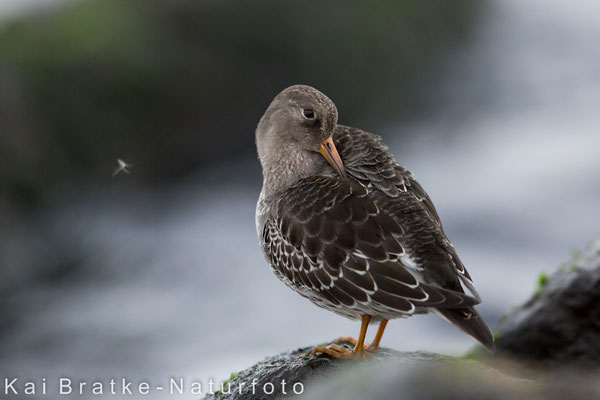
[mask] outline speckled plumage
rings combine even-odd
[[[429,197],[410,172],[396,162],[379,137],[368,132],[335,124],[330,133],[345,167],[346,177],[340,176],[329,164],[309,155],[282,154],[272,157],[288,160],[293,169],[297,157],[309,157],[299,162],[297,179],[281,178],[293,183],[273,189],[279,171],[260,158],[263,165],[264,184],[257,207],[257,228],[262,250],[270,266],[279,279],[295,291],[319,306],[351,319],[360,319],[361,315],[369,314],[373,321],[397,318],[430,311],[435,311],[489,347],[494,347],[491,333],[474,308],[479,299],[469,275],[443,230],[440,219]],[[258,139],[259,155],[276,153],[276,149],[268,148]],[[472,295],[466,295],[460,282],[469,289]],[[291,132],[287,132],[282,136],[293,137]],[[306,162],[316,164],[305,167]]]

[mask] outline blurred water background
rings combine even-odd
[[[25,10],[6,0],[0,7],[0,111],[0,375],[36,379],[63,376],[86,380],[125,376],[164,384],[170,376],[219,380],[271,354],[358,332],[358,324],[317,308],[282,285],[268,269],[258,247],[254,223],[255,204],[262,180],[254,149],[254,127],[273,96],[289,84],[306,83],[321,89],[338,105],[341,123],[380,133],[400,163],[412,170],[434,200],[447,232],[469,270],[484,301],[479,309],[492,327],[504,313],[533,294],[539,271],[553,271],[600,231],[600,173],[600,5],[592,1],[540,1],[499,0],[452,2],[342,2],[124,1],[27,2]],[[393,321],[384,335],[384,345],[400,350],[424,349],[458,355],[473,346],[473,340],[433,315]],[[135,164],[131,175],[111,176],[118,157]]]

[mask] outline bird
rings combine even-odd
[[[115,169],[112,176],[114,177],[122,171],[123,172],[127,174],[131,173],[130,169],[134,166],[133,165],[126,162],[119,158],[117,160],[118,165]]]
[[[323,353],[335,358],[362,359],[377,351],[389,320],[430,312],[436,313],[478,341],[490,351],[494,351],[494,336],[474,306],[482,302],[471,277],[445,233],[433,202],[411,172],[397,162],[379,136],[360,129],[338,124],[338,108],[325,94],[308,85],[293,85],[280,92],[272,101],[257,125],[255,135],[258,157],[262,168],[263,182],[256,208],[256,227],[261,249],[269,267],[284,284],[316,305],[352,320],[362,321],[358,337],[341,337],[337,341],[350,342],[352,348],[333,343],[312,348],[311,354]],[[374,339],[369,345],[365,342],[368,325],[379,323]]]

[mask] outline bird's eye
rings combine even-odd
[[[303,109],[302,111],[302,115],[307,119],[314,119],[315,117],[315,113],[310,109]]]

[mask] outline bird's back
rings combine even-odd
[[[345,162],[347,173],[367,187],[376,204],[390,214],[404,230],[402,245],[407,249],[407,255],[402,261],[404,267],[424,282],[464,294],[463,285],[479,300],[479,296],[475,289],[469,274],[443,230],[441,220],[430,198],[411,172],[397,163],[378,136],[355,128],[338,125],[334,133],[334,139],[341,157]],[[486,347],[493,349],[494,343],[491,331],[473,307],[436,309],[436,313],[483,343]]]

